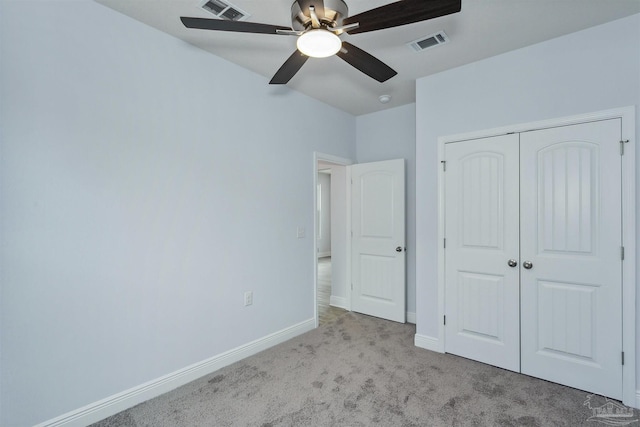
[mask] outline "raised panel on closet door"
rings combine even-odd
[[[519,301],[518,268],[509,266],[509,259],[518,259],[518,135],[505,135],[496,137],[446,144],[445,205],[446,264],[445,270],[446,304],[446,351],[511,370],[519,371]]]
[[[532,267],[521,272],[522,324],[522,372],[534,376],[615,398],[622,398],[622,367],[620,361],[622,346],[621,283],[621,162],[619,149],[620,119],[609,120],[522,133],[520,146],[521,168],[520,212],[521,220],[521,259]]]

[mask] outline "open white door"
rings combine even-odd
[[[353,311],[403,323],[406,317],[405,302],[405,182],[404,159],[350,165],[352,181],[352,287],[351,302]]]

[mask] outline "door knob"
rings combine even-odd
[[[526,269],[530,269],[534,266],[533,265],[530,261],[527,261],[523,262],[523,267]]]
[[[508,266],[511,267],[516,267],[517,265],[517,261],[514,259],[509,259],[508,262]]]
[[[396,252],[402,252],[402,247],[398,246],[397,248],[396,246]]]

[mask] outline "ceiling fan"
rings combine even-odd
[[[401,0],[352,16],[348,16],[348,8],[344,0],[298,0],[293,2],[291,9],[291,27],[249,22],[187,17],[180,18],[184,25],[189,28],[223,31],[264,34],[298,36],[297,49],[285,62],[271,79],[270,84],[286,84],[300,69],[310,56],[320,58],[336,55],[365,74],[382,83],[394,76],[398,73],[375,57],[346,41],[342,41],[339,36],[344,33],[353,34],[379,30],[427,20],[461,11],[461,0]]]

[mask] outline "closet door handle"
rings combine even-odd
[[[517,266],[517,261],[514,259],[509,259],[508,262],[508,266],[513,268]]]
[[[530,269],[534,266],[533,265],[530,261],[526,261],[523,263],[523,267],[526,269]]]

